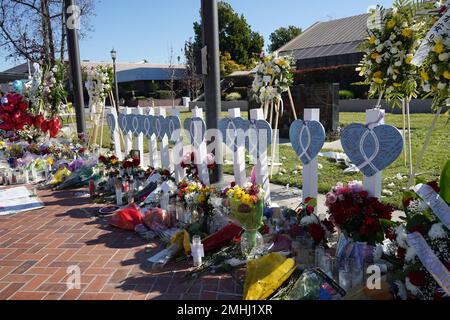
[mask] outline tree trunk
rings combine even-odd
[[[41,12],[42,34],[44,47],[43,50],[43,55],[41,58],[44,62],[45,65],[49,66],[53,66],[55,62],[55,53],[53,37],[51,22],[49,9],[49,5],[48,0],[41,0]]]

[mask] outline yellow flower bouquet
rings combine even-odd
[[[263,237],[258,231],[263,224],[264,202],[264,198],[262,190],[258,185],[250,184],[247,187],[243,188],[239,186],[233,186],[225,192],[228,199],[231,213],[231,218],[241,225],[245,231],[241,237],[241,248],[243,254],[249,257],[256,256],[259,249],[264,245]]]

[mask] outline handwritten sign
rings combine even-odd
[[[290,132],[290,138],[293,149],[294,149],[304,165],[308,164],[314,159],[315,159],[324,145],[326,137],[325,129],[321,123],[317,121],[309,121],[297,120],[291,125]]]
[[[438,258],[433,251],[429,246],[421,234],[416,232],[417,233],[408,234],[408,244],[413,247],[416,251],[419,258],[423,265],[432,276],[447,295],[450,295],[450,273],[448,270]]]
[[[450,208],[447,204],[440,196],[440,195],[435,192],[433,188],[427,185],[419,184],[413,189],[427,205],[432,209],[435,214],[446,227],[450,230]]]
[[[431,45],[436,37],[444,35],[449,34],[450,30],[450,10],[447,10],[446,12],[431,29],[417,51],[411,63],[412,64],[419,67],[423,64],[431,49],[432,45]]]
[[[344,129],[341,136],[341,140],[344,151],[350,159],[360,170],[366,177],[371,177],[375,175],[386,168],[391,164],[401,155],[404,144],[402,136],[397,128],[387,125],[381,125],[371,129],[361,124],[351,124]]]

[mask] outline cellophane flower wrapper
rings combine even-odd
[[[234,199],[230,199],[231,217],[245,229],[248,230],[258,230],[262,226],[263,222],[264,205],[262,200],[258,201],[255,205],[251,206],[250,212],[240,212],[239,207],[243,204],[241,201]]]
[[[340,261],[348,259],[354,259],[355,267],[359,268],[363,268],[365,262],[373,263],[374,257],[375,247],[362,242],[355,242],[348,238],[343,234],[341,234],[336,252],[336,258]]]

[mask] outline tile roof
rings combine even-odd
[[[346,54],[357,52],[357,47],[367,36],[367,20],[370,14],[362,14],[332,21],[322,22],[318,22],[306,30],[300,35],[278,50],[281,54],[286,53],[291,53],[295,56],[297,60],[310,58]]]

